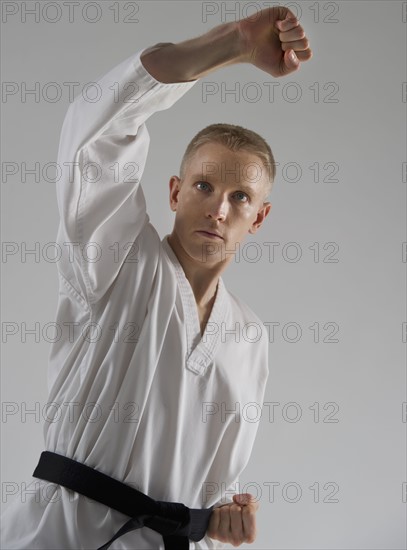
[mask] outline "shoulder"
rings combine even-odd
[[[227,293],[231,304],[233,308],[234,315],[238,315],[240,319],[249,322],[256,322],[260,324],[264,324],[263,323],[256,313],[253,310],[244,300],[226,288]]]
[[[228,290],[226,290],[229,302],[228,312],[224,330],[222,336],[224,342],[231,343],[234,349],[238,349],[239,363],[242,367],[249,366],[251,380],[257,380],[258,388],[263,392],[269,373],[269,334],[267,328],[260,318],[244,300]]]
[[[262,348],[266,348],[268,351],[268,332],[266,326],[260,318],[248,304],[241,298],[232,292],[226,289],[230,305],[230,314],[234,324],[238,323],[240,332],[244,334],[246,338],[252,342],[257,342]]]

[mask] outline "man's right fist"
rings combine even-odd
[[[288,8],[278,6],[265,9],[253,16],[241,20],[237,23],[242,43],[244,61],[251,63],[257,67],[275,77],[281,77],[298,70],[301,62],[309,60],[313,55],[302,27],[294,15]]]

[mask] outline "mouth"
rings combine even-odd
[[[195,232],[204,237],[217,240],[223,240],[223,237],[217,233],[204,230],[200,230]]]

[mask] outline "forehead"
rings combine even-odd
[[[260,157],[252,152],[244,150],[233,151],[221,144],[213,142],[201,145],[190,158],[186,165],[186,177],[195,175],[199,175],[206,179],[211,180],[249,184],[255,189],[261,184],[266,184],[268,181],[268,175],[265,167]]]

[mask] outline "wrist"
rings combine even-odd
[[[201,42],[198,48],[202,48],[201,65],[196,77],[200,77],[216,69],[245,61],[249,58],[246,53],[246,46],[243,35],[240,30],[239,22],[229,22],[213,28],[200,38]]]

